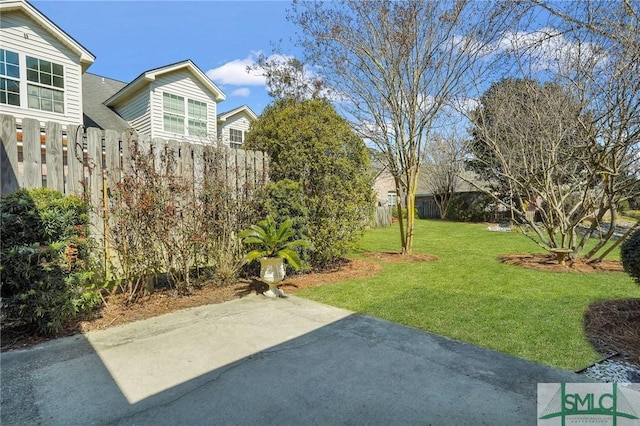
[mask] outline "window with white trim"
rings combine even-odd
[[[164,92],[163,95],[163,114],[164,131],[184,135],[184,117],[185,113],[184,104],[184,99],[183,97]]]
[[[190,136],[206,136],[207,132],[207,104],[199,101],[188,99],[188,130]]]
[[[27,103],[29,108],[58,113],[64,113],[64,69],[62,65],[48,61],[28,56],[26,56],[27,94]]]
[[[171,93],[163,92],[163,125],[164,131],[180,135],[199,136],[206,136],[207,132],[207,103],[185,98]]]
[[[231,128],[229,130],[229,136],[230,146],[234,148],[239,148],[242,144],[244,140],[244,132],[240,130]]]
[[[394,191],[388,191],[387,202],[388,200],[388,205],[393,206],[395,206],[397,202],[397,193]]]
[[[0,103],[11,105],[20,106],[20,86],[19,57],[17,53],[0,48]]]

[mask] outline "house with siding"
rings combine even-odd
[[[217,104],[225,100],[226,96],[192,61],[186,60],[144,72],[102,103],[111,109],[140,133],[156,138],[197,141],[215,143],[217,136]]]
[[[378,206],[389,206],[394,207],[399,197],[403,206],[405,201],[404,194],[398,194],[395,185],[395,181],[387,167],[382,165],[380,161],[374,159],[372,165],[375,176],[373,187],[374,192],[376,195]],[[423,218],[440,218],[440,213],[432,189],[432,185],[429,184],[433,171],[426,165],[422,165],[419,173],[416,191],[415,202],[418,217]],[[483,197],[483,193],[478,187],[488,189],[488,184],[480,180],[475,173],[468,171],[463,171],[457,180],[453,194],[454,196],[462,198],[466,204],[471,205],[477,200]],[[496,207],[497,213],[501,213],[504,209]]]
[[[25,0],[0,0],[0,112],[15,116],[19,124],[23,118],[33,118],[42,122],[53,121],[68,125],[78,125],[123,131],[130,128],[148,137],[216,144],[220,141],[227,146],[240,147],[251,122],[258,118],[248,106],[242,106],[218,115],[218,104],[227,97],[190,59],[145,71],[129,83],[86,72],[96,57]]]
[[[30,4],[19,0],[12,1],[2,0],[0,4],[0,106],[3,113],[16,116],[19,121],[24,118],[30,118],[42,121],[55,121],[67,125],[71,124],[76,125],[83,123],[82,86],[82,76],[95,60],[95,56]]]
[[[257,120],[257,115],[246,105],[218,114],[217,118],[218,128],[218,140],[227,146],[234,148],[240,148],[244,142],[246,133],[249,129],[251,123]]]

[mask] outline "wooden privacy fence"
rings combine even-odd
[[[202,181],[203,174],[208,170],[205,145],[191,142],[150,138],[132,131],[120,132],[80,126],[67,126],[65,131],[60,123],[47,122],[43,129],[37,120],[23,119],[20,127],[13,116],[0,114],[0,137],[2,141],[0,156],[0,187],[2,196],[23,188],[28,189],[46,187],[65,193],[88,197],[92,207],[91,221],[93,233],[97,241],[104,245],[105,210],[109,203],[109,193],[134,166],[131,155],[137,145],[140,153],[152,155],[156,169],[163,167],[170,168],[173,173],[194,183],[194,191],[198,191],[198,182]],[[223,176],[227,187],[238,192],[257,187],[268,181],[268,157],[265,153],[226,148],[217,151],[223,158],[220,163],[224,169],[215,172]],[[168,158],[175,163],[168,166],[162,164],[161,156],[164,162]]]

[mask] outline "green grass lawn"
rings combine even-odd
[[[640,290],[625,273],[556,273],[531,270],[499,263],[498,254],[538,252],[539,248],[524,236],[513,233],[489,232],[484,225],[422,220],[417,222],[413,252],[438,255],[439,261],[415,263],[383,263],[383,274],[374,277],[351,280],[297,292],[299,296],[414,327],[559,368],[574,370],[584,367],[600,358],[585,339],[582,329],[583,314],[588,304],[596,300],[640,297]],[[395,227],[367,231],[360,244],[359,251],[399,251],[399,230]]]

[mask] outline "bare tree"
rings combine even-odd
[[[640,23],[638,19],[639,3],[624,0],[616,2],[563,2],[550,4],[534,1],[540,7],[530,9],[533,15],[543,10],[552,14],[541,30],[538,18],[538,29],[510,34],[511,51],[520,77],[551,81],[556,89],[548,91],[536,83],[523,81],[509,90],[496,91],[493,104],[475,112],[476,141],[474,162],[495,168],[490,174],[512,198],[511,206],[521,219],[530,225],[542,246],[553,249],[567,249],[575,256],[582,252],[593,235],[598,235],[598,242],[583,256],[597,263],[625,238],[607,246],[616,228],[618,205],[639,193],[640,101]],[[535,203],[543,224],[540,228],[526,212],[527,203]],[[589,229],[581,233],[576,232],[581,224],[590,222]],[[609,218],[609,227],[601,227],[605,218]],[[636,224],[627,234],[640,226]]]
[[[454,136],[449,136],[435,135],[431,140],[427,142],[427,148],[425,151],[423,180],[426,187],[431,193],[438,208],[441,219],[446,218],[450,202],[460,183],[459,175],[463,172],[464,166],[463,158],[464,150],[464,145],[459,139]]]
[[[470,145],[473,168],[493,184],[492,190],[487,192],[512,210],[522,222],[528,224],[537,237],[536,241],[543,247],[551,249],[575,249],[578,243],[576,229],[595,206],[595,201],[602,192],[601,183],[590,171],[590,155],[584,146],[595,137],[594,133],[584,130],[582,104],[559,85],[549,83],[543,84],[530,80],[505,79],[493,85],[481,98],[480,105],[472,115],[474,137]],[[537,223],[530,212],[535,212],[541,217],[541,224]]]
[[[585,257],[599,261],[638,227],[638,223],[613,245],[604,247],[613,234],[618,216],[618,206],[624,201],[640,194],[640,157],[638,153],[640,149],[640,2],[631,0],[571,2],[548,4],[535,1],[542,8],[552,14],[551,25],[558,29],[555,38],[562,37],[572,43],[573,57],[566,66],[558,67],[557,77],[580,98],[589,112],[589,120],[584,122],[584,128],[595,128],[596,136],[586,148],[590,154],[590,172],[601,179],[601,195],[596,203],[590,229],[579,244],[578,249],[584,248],[587,241],[595,231],[599,230],[605,215],[609,214],[610,222],[608,229]]]
[[[398,209],[402,208],[401,199],[409,213],[405,222],[400,214],[400,234],[403,253],[411,253],[414,230],[415,197],[421,160],[430,133],[447,104],[464,95],[470,81],[481,76],[488,64],[488,49],[499,37],[516,8],[514,2],[477,2],[469,0],[447,0],[369,1],[349,0],[337,2],[294,2],[291,19],[302,28],[301,41],[310,63],[318,67],[329,86],[335,90],[334,98],[354,123],[362,137],[372,141],[383,154],[386,166],[394,178],[397,193],[407,195],[398,199]]]
[[[258,56],[254,64],[247,66],[246,71],[253,74],[264,76],[269,95],[276,99],[293,99],[300,100],[324,97],[327,95],[326,90],[320,77],[305,68],[305,64],[296,58],[277,53],[270,56],[266,56],[261,53]]]

